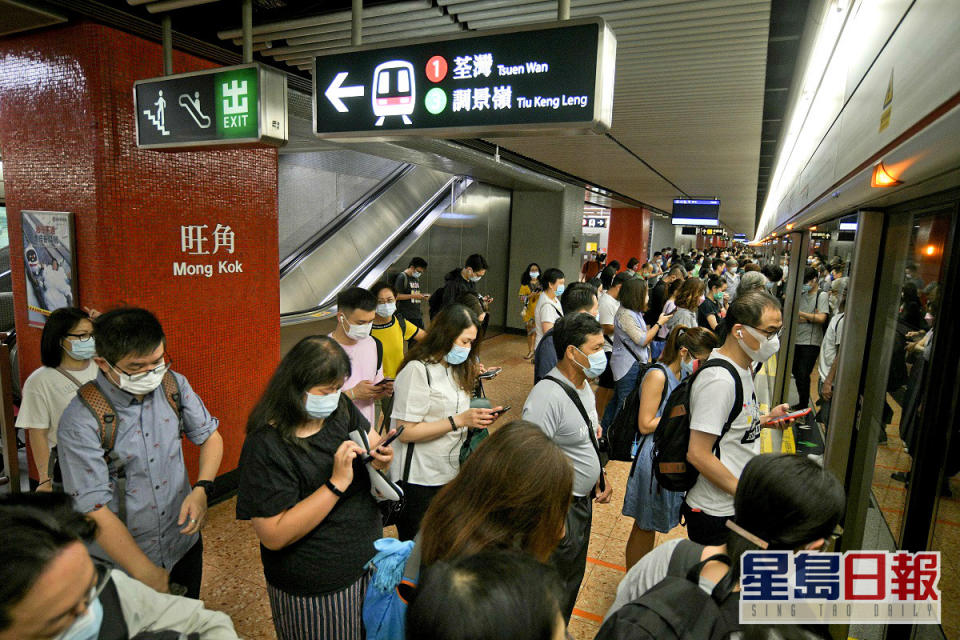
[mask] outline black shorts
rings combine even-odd
[[[693,509],[684,501],[681,506],[681,514],[690,540],[703,545],[721,545],[726,543],[729,530],[726,526],[726,521],[731,517],[727,516],[712,516],[698,509]]]
[[[599,387],[607,389],[615,389],[615,381],[611,369],[610,362],[612,354],[611,352],[606,352],[607,365],[604,371],[600,376],[597,383]]]

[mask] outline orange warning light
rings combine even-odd
[[[936,252],[936,248],[935,246],[931,244],[932,245],[927,245],[924,250],[924,253],[928,256],[934,256]]]
[[[903,183],[892,176],[891,176],[881,161],[875,168],[871,181],[871,186],[881,188],[895,186]]]
[[[786,230],[789,231],[793,229],[795,225],[791,223],[786,225]]]
[[[809,227],[809,230],[812,232],[817,230],[817,226],[813,226]]]

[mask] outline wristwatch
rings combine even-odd
[[[208,499],[213,492],[214,482],[209,480],[200,480],[192,487],[195,489],[199,487],[203,488]]]

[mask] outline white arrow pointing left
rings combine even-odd
[[[363,85],[348,86],[344,87],[342,84],[348,76],[348,72],[340,72],[336,76],[325,92],[325,95],[338,112],[344,113],[348,112],[348,108],[340,98],[359,97],[364,97],[365,89]]]

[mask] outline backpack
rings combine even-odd
[[[600,628],[595,640],[616,640],[620,639],[641,640],[723,640],[739,629],[739,596],[732,592],[735,581],[732,571],[716,586],[710,595],[699,587],[699,576],[703,567],[710,561],[721,561],[731,566],[731,560],[727,555],[717,554],[701,561],[703,546],[683,539],[671,554],[667,576],[643,595],[614,612]]]
[[[664,365],[656,363],[643,363],[639,372],[636,385],[630,392],[622,405],[619,409],[612,424],[607,431],[607,437],[609,445],[609,456],[610,460],[630,461],[634,458],[640,438],[640,434],[638,426],[638,417],[642,384],[644,376],[654,367],[664,368]],[[668,388],[665,382],[660,404],[667,395]]]
[[[367,640],[405,640],[405,619],[408,602],[416,589],[420,571],[420,552],[414,541],[402,541],[392,538],[383,538],[373,542],[378,553],[364,567],[372,572],[363,603],[362,614]]]
[[[114,448],[116,443],[118,423],[116,409],[94,380],[79,387],[77,394],[80,400],[91,412],[97,420],[99,437],[110,476],[117,479],[114,483],[114,493],[118,500],[118,518],[126,525],[126,479],[125,464]],[[162,379],[161,386],[167,400],[177,417],[180,436],[184,433],[181,396],[179,385],[171,371],[167,370]],[[55,477],[61,477],[58,458],[55,462]]]
[[[720,442],[743,409],[743,390],[739,373],[732,363],[720,358],[708,359],[693,375],[683,380],[670,394],[654,434],[653,457],[653,469],[657,480],[663,489],[678,492],[687,491],[693,487],[699,475],[699,471],[686,461],[690,435],[690,400],[693,383],[702,371],[714,367],[721,367],[728,371],[735,381],[735,402],[714,446],[714,452],[719,459]]]

